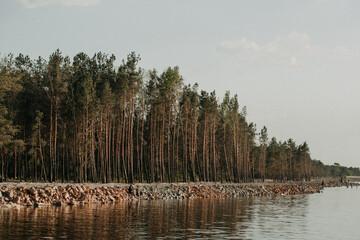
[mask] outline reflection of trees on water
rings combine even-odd
[[[37,238],[44,237],[94,239],[145,238],[153,238],[163,236],[185,237],[198,236],[212,237],[224,231],[235,234],[242,228],[246,228],[246,224],[238,224],[250,220],[249,210],[249,203],[253,200],[245,198],[246,199],[212,199],[180,200],[128,202],[122,202],[114,204],[102,205],[64,206],[60,207],[48,206],[36,208],[23,208],[4,210],[0,210],[0,239],[7,239]]]
[[[245,235],[249,237],[257,239],[262,236],[266,236],[271,239],[278,239],[289,234],[305,232],[307,227],[307,222],[306,218],[308,214],[309,195],[295,195],[297,196],[277,197],[271,197],[255,198],[249,209],[254,217],[252,221],[246,224],[252,224],[251,230]],[[281,236],[277,235],[281,232]],[[278,231],[274,231],[275,228]]]
[[[294,196],[296,197],[275,198],[242,198],[179,200],[128,202],[120,202],[115,204],[101,205],[65,206],[60,207],[48,206],[36,208],[22,208],[6,210],[0,210],[0,239],[36,239],[44,237],[49,237],[77,239],[113,239],[171,237],[185,238],[200,237],[212,238],[231,237],[256,238],[273,232],[272,228],[278,229],[285,233],[292,230],[306,227],[299,219],[305,220],[307,213],[308,198],[304,196]]]
[[[221,231],[225,231],[228,233],[238,231],[236,224],[236,222],[246,221],[249,217],[246,210],[248,207],[249,199],[197,199],[195,200],[173,201],[161,201],[145,202],[149,206],[141,209],[151,209],[147,212],[143,213],[143,221],[149,220],[149,225],[147,231],[151,237],[158,236],[177,236],[181,237],[202,236],[210,237],[217,234]]]

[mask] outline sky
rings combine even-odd
[[[66,55],[72,57],[80,51],[92,55],[96,52],[115,54],[119,62],[133,51],[141,55],[140,67],[147,69],[155,68],[160,72],[171,66],[178,66],[186,84],[199,83],[199,89],[210,91],[215,90],[220,101],[227,90],[238,95],[240,105],[247,107],[248,121],[256,123],[258,131],[265,125],[270,136],[282,141],[292,138],[298,145],[305,141],[309,144],[311,157],[327,164],[339,163],[345,166],[360,167],[360,1],[350,0],[216,0],[71,0],[2,0],[0,4],[0,51],[2,55],[10,53],[28,55],[32,58],[47,57],[58,48]]]

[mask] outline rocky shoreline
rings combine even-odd
[[[54,205],[58,206],[65,205],[72,205],[96,203],[105,204],[120,201],[154,200],[159,199],[184,199],[207,198],[242,197],[265,196],[283,196],[301,194],[319,193],[326,187],[350,186],[349,183],[343,183],[335,181],[325,182],[315,181],[311,182],[264,183],[174,183],[144,184],[89,184],[31,183],[0,183],[0,208],[7,208],[23,206],[36,207],[43,205]],[[351,186],[359,186],[352,183]]]

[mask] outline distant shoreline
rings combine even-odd
[[[355,183],[349,183],[337,181],[312,181],[310,182],[287,182],[283,183],[271,182],[239,183],[215,183],[211,182],[189,183],[168,183],[136,184],[123,184],[111,183],[107,184],[91,183],[34,183],[26,182],[16,183],[12,182],[0,183],[0,208],[9,208],[22,206],[35,207],[46,205],[54,205],[58,206],[67,205],[100,204],[111,203],[121,201],[130,201],[166,199],[192,199],[238,197],[277,196],[282,196],[302,194],[319,193],[324,187],[328,187],[351,186],[359,186]]]

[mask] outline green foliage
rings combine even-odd
[[[21,85],[18,83],[20,78],[20,74],[19,74],[8,66],[12,61],[11,55],[10,60],[7,58],[2,59],[0,63],[0,149],[9,144],[12,145],[13,139],[18,131],[18,129],[14,122],[15,118],[13,113],[8,110],[12,109],[12,106],[15,105],[16,96],[21,89]]]
[[[337,163],[330,166],[324,164],[320,161],[311,159],[309,145],[305,142],[298,146],[292,139],[282,142],[268,136],[268,131],[265,126],[257,133],[256,124],[247,122],[247,107],[240,108],[237,95],[232,96],[228,90],[220,102],[214,91],[210,92],[198,90],[198,84],[184,85],[179,67],[169,67],[160,73],[155,69],[147,72],[137,66],[141,58],[132,51],[121,63],[119,67],[115,66],[115,56],[99,52],[90,57],[84,53],[78,53],[72,60],[67,56],[63,56],[60,50],[56,50],[47,61],[40,57],[34,60],[21,54],[15,58],[11,54],[0,61],[0,137],[1,179],[14,178],[53,181],[63,180],[103,182],[166,181],[232,181],[236,182],[270,178],[280,181],[308,179],[312,177],[343,177],[347,175],[360,175],[359,168],[346,168]]]

